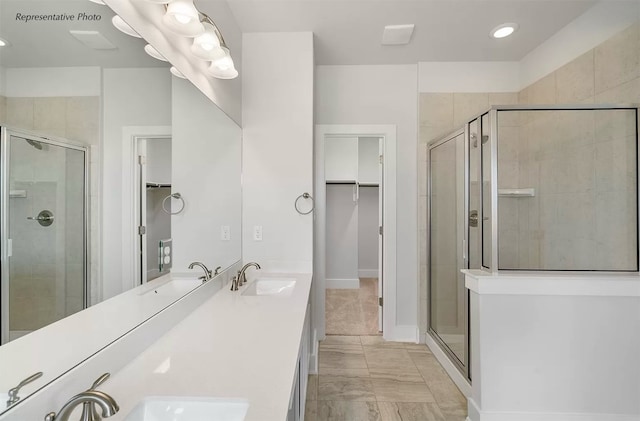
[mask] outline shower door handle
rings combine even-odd
[[[27,217],[28,220],[32,220],[36,221],[42,226],[49,226],[54,223],[53,222],[54,220],[54,216],[52,212],[47,210],[43,210],[35,217]]]
[[[472,227],[478,227],[478,219],[479,221],[478,215],[478,211],[476,210],[471,210],[469,214],[469,226]]]

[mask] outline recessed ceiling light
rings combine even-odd
[[[506,23],[499,25],[493,29],[490,33],[491,37],[499,39],[499,38],[503,38],[508,36],[514,33],[520,26],[516,23]]]
[[[90,1],[97,4],[101,5],[105,5],[104,1],[100,0],[88,0]]]

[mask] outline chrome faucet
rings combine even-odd
[[[95,390],[88,390],[74,396],[62,407],[58,413],[52,412],[46,415],[44,419],[46,421],[68,421],[71,414],[77,405],[88,403],[98,405],[101,409],[101,417],[106,418],[111,417],[119,411],[119,407],[113,398],[106,393]]]
[[[203,280],[203,282],[209,281],[212,277],[212,273],[203,263],[199,262],[193,262],[189,265],[188,269],[192,269],[196,266],[197,266],[201,267],[204,271],[204,276],[198,278]]]
[[[83,408],[81,417],[81,421],[101,421],[102,417],[98,414],[95,403],[91,402],[83,402]],[[94,391],[103,383],[110,377],[110,373],[105,373],[96,379],[88,391]]]
[[[7,408],[17,402],[21,399],[18,395],[19,390],[24,386],[34,381],[42,376],[43,374],[41,371],[30,376],[23,380],[16,386],[8,391],[8,399],[6,403]]]
[[[246,277],[246,271],[249,267],[253,266],[257,269],[261,269],[261,267],[258,263],[254,262],[250,262],[250,263],[245,264],[237,274],[237,277],[233,279],[236,282],[232,282],[231,290],[233,291],[237,291],[239,286],[243,285],[247,282]]]

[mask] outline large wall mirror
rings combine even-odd
[[[0,271],[0,413],[10,409],[3,394],[37,371],[44,374],[21,389],[19,405],[25,398],[182,297],[178,294],[140,296],[145,287],[168,281],[167,275],[195,279],[202,273],[187,268],[195,260],[222,271],[241,260],[241,128],[188,81],[171,75],[170,64],[145,54],[145,40],[119,32],[111,23],[114,14],[108,7],[85,0],[0,0],[0,39],[8,44],[0,49],[0,253],[2,257]],[[76,329],[60,329],[71,324]]]

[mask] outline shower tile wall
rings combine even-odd
[[[13,128],[24,129],[46,135],[60,136],[69,140],[81,142],[90,145],[90,220],[91,224],[90,235],[90,257],[91,303],[98,303],[100,287],[100,239],[99,222],[101,217],[99,199],[99,157],[100,97],[8,97],[0,96],[0,123],[5,124]],[[69,301],[73,307],[77,307],[77,298]]]
[[[427,263],[426,258],[426,143],[450,132],[470,117],[495,104],[549,104],[572,103],[640,103],[640,23],[636,23],[628,28],[591,50],[517,93],[498,94],[432,93],[420,93],[420,121],[419,164],[419,241],[421,301],[426,302]],[[625,155],[626,147],[621,144],[622,140],[618,139],[617,146],[601,144],[596,151],[598,155],[596,162],[603,162]],[[426,326],[426,308],[421,313],[421,325]],[[611,221],[616,215],[611,215]]]

